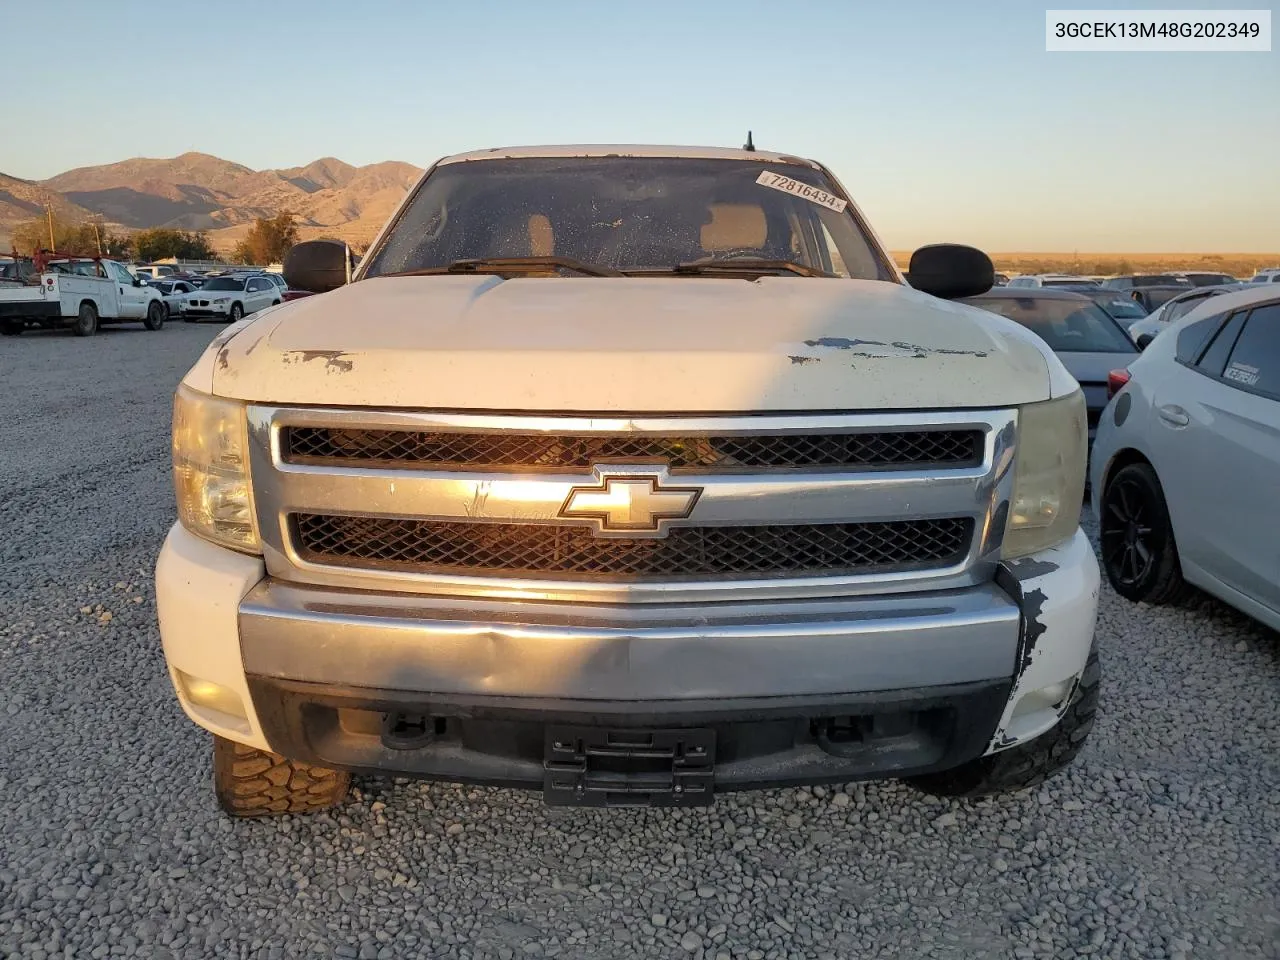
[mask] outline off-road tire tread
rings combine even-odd
[[[215,790],[220,807],[231,816],[244,818],[320,812],[341,804],[347,796],[350,783],[350,773],[285,758],[276,754],[215,736],[213,765]]]
[[[976,759],[951,770],[911,778],[908,782],[925,793],[941,797],[975,798],[997,793],[1015,792],[1038,786],[1073,762],[1092,730],[1097,712],[1101,675],[1100,661],[1095,648],[1090,654],[1069,706],[1061,719],[1051,730],[1029,742],[994,754]]]

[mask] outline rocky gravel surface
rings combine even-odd
[[[1100,718],[1091,741],[1070,772],[1026,794],[973,803],[938,801],[891,783],[731,795],[710,811],[558,811],[516,791],[362,780],[352,803],[336,815],[231,823],[214,807],[208,737],[183,718],[164,678],[150,568],[173,513],[166,460],[170,390],[219,327],[176,324],[156,333],[120,328],[87,340],[45,333],[0,342],[0,957],[348,958],[679,957],[704,958],[937,957],[1280,958],[1280,642],[1275,635],[1212,600],[1176,610],[1134,606],[1104,591],[1099,634],[1105,676]]]

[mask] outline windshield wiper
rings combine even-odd
[[[736,258],[723,260],[709,259],[681,263],[672,268],[670,272],[680,275],[696,275],[706,273],[764,273],[789,272],[802,276],[831,278],[837,275],[795,261],[760,258]]]
[[[592,277],[619,277],[624,275],[619,271],[608,267],[582,263],[572,258],[553,256],[497,257],[460,259],[443,266],[378,274],[378,276],[411,276],[478,273],[498,273],[506,271],[518,271],[542,268],[561,269]]]

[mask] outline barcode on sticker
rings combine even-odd
[[[818,188],[794,179],[773,172],[765,171],[760,174],[756,182],[761,185],[800,197],[829,208],[837,212],[843,212],[847,205],[847,201]]]

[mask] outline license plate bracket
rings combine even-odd
[[[547,726],[545,737],[544,766],[544,799],[547,804],[562,806],[608,806],[679,807],[711,805],[714,798],[715,731],[709,728],[625,729],[582,726]]]

